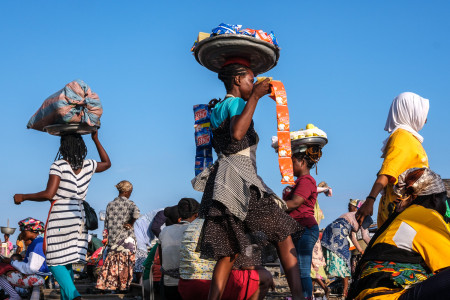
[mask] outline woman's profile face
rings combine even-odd
[[[27,230],[25,230],[21,232],[21,236],[24,241],[27,242],[29,241],[30,242],[35,239],[37,234]]]
[[[246,100],[247,101],[250,97],[251,94],[253,90],[254,80],[254,76],[253,72],[249,69],[248,69],[246,74],[244,75],[240,75],[240,80],[239,91],[240,89],[242,99]]]

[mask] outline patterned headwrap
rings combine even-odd
[[[133,186],[130,182],[126,180],[123,180],[116,185],[117,190],[121,193],[128,192],[133,190]]]
[[[20,226],[20,231],[30,231],[38,233],[43,232],[45,229],[45,224],[42,222],[36,219],[29,217],[25,219],[18,222],[19,228]]]
[[[358,209],[360,208],[365,201],[365,200],[354,199],[350,199],[349,204],[354,206]]]
[[[354,206],[357,207],[358,207],[358,202],[361,200],[357,199],[350,199],[349,204]]]
[[[398,183],[394,187],[394,192],[401,200],[405,200],[413,195],[418,196],[422,196],[441,193],[446,191],[445,185],[440,176],[428,168],[412,168],[407,170],[400,175],[398,179]]]
[[[365,200],[358,200],[357,205],[358,210],[363,204],[364,204]]]

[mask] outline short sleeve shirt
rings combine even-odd
[[[213,109],[211,115],[211,126],[214,128],[218,128],[222,122],[228,118],[232,118],[233,116],[240,115],[245,107],[246,103],[242,98],[236,97],[229,97],[224,100],[216,105]]]
[[[159,238],[161,242],[162,264],[162,268],[166,270],[171,270],[180,268],[180,252],[181,244],[185,230],[189,227],[189,222],[184,222],[165,227],[160,233]],[[179,280],[168,275],[164,275],[164,286],[177,286]]]
[[[305,200],[300,207],[290,212],[290,216],[293,218],[303,226],[310,227],[317,225],[317,222],[314,215],[314,209],[317,199],[317,188],[315,179],[311,175],[307,174],[308,175],[303,175],[297,178],[295,185],[291,193],[286,196],[286,200],[292,199],[293,195],[297,195],[301,197]]]
[[[396,196],[393,191],[393,187],[397,182],[399,175],[411,168],[416,168],[429,167],[427,155],[420,141],[409,132],[402,129],[398,129],[390,136],[384,155],[384,160],[378,175],[387,175],[394,179],[392,182],[389,182],[385,189],[385,192],[380,202],[378,213],[378,226],[380,227],[388,218],[390,210],[389,205],[396,200]]]
[[[419,168],[428,167],[428,157],[420,141],[409,132],[402,129],[398,129],[390,136],[384,155],[384,160],[379,174],[382,174],[390,176],[395,179],[394,185],[398,181],[398,176],[408,169],[417,167]]]
[[[70,165],[67,161],[63,160],[58,160],[53,163],[50,168],[49,175],[55,175],[61,178],[59,186],[53,200],[70,199],[75,200],[73,199],[83,200],[85,199],[90,181],[97,168],[97,161],[90,159],[84,161],[83,166],[81,171],[77,174],[74,173]]]

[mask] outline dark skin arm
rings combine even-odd
[[[302,197],[298,195],[294,194],[290,200],[286,200],[286,203],[288,208],[287,212],[290,212],[301,206],[304,202],[306,200]]]
[[[98,173],[102,172],[110,168],[111,166],[111,162],[108,155],[98,139],[98,131],[96,131],[91,134],[92,139],[94,142],[98,152],[101,161],[97,163],[97,167],[95,172]]]
[[[124,223],[124,227],[125,229],[129,229],[133,228],[133,226],[135,222],[137,219],[132,218],[131,221],[125,224]]]
[[[231,135],[234,139],[239,141],[243,139],[249,128],[259,99],[270,92],[269,78],[261,82],[254,85],[253,89],[241,114],[231,118],[231,125],[230,127]],[[230,91],[235,95],[241,98],[241,93],[238,91]],[[235,80],[236,80],[236,84],[240,84],[241,78],[241,76],[237,76]]]
[[[372,216],[373,214],[373,208],[375,200],[375,199],[378,195],[386,186],[393,178],[389,176],[382,174],[380,175],[379,175],[374,183],[370,193],[368,197],[361,207],[360,207],[356,213],[356,220],[361,226],[366,216]],[[373,197],[374,198],[369,198],[369,197]]]
[[[58,189],[60,182],[60,177],[56,175],[49,175],[47,186],[45,190],[37,193],[31,194],[15,194],[14,196],[14,200],[15,204],[20,205],[23,201],[27,200],[32,201],[51,201],[55,195]]]
[[[60,182],[60,177],[56,175],[49,175],[49,179],[45,190],[37,193],[31,194],[14,194],[14,202],[18,205],[24,201],[28,200],[31,201],[51,201],[55,195],[58,189]],[[96,172],[102,172],[110,168],[111,164],[110,160],[106,152],[100,142],[98,138],[98,131],[92,132],[92,138],[97,148],[101,161],[97,165]]]

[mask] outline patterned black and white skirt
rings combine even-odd
[[[200,207],[200,217],[205,219],[197,250],[201,253],[201,257],[217,260],[224,257],[229,257],[237,254],[251,256],[249,250],[254,245],[264,246],[268,243],[277,244],[293,234],[297,239],[304,230],[296,221],[280,208],[268,194],[261,194],[258,188],[250,188],[250,197],[247,215],[244,220],[239,219],[230,212],[227,207],[220,202],[212,199],[214,188],[214,183],[217,172],[216,166],[212,168],[206,184]],[[258,265],[258,261],[252,259],[254,265]]]

